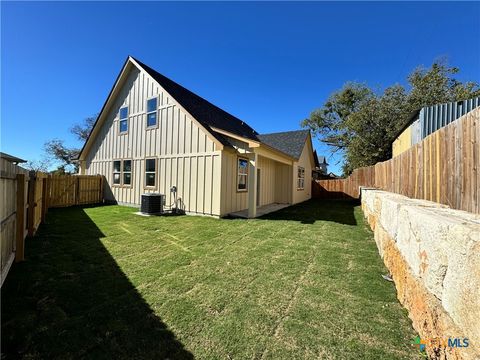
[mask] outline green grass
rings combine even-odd
[[[410,344],[415,335],[406,313],[397,301],[393,284],[382,279],[381,274],[387,272],[377,252],[371,231],[365,226],[360,208],[349,202],[320,202],[310,201],[255,220],[235,220],[188,216],[144,217],[133,214],[134,209],[118,206],[61,209],[51,210],[36,237],[26,242],[26,261],[15,265],[2,288],[2,351],[7,358],[155,358],[244,359],[248,358],[281,359],[305,358],[318,359],[412,359],[421,357]]]

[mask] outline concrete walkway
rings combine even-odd
[[[257,207],[257,210],[256,217],[260,217],[269,213],[274,212],[287,207],[291,205],[288,204],[272,203],[273,204],[269,204]],[[247,209],[235,212],[228,214],[232,217],[237,218],[248,218],[248,209]]]

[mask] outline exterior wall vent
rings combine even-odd
[[[141,195],[141,213],[150,215],[155,214],[159,214],[163,213],[163,208],[165,197],[165,195],[157,193],[146,193]]]

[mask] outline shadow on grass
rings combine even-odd
[[[80,206],[64,209],[54,209],[49,212],[46,224],[42,225],[36,237],[26,240],[26,261],[15,265],[8,276],[2,290],[2,358],[113,358],[127,359],[142,358],[156,358],[193,359],[193,355],[187,351],[163,322],[154,313],[119,267],[100,241],[105,236]]]
[[[304,224],[313,224],[317,221],[328,221],[348,225],[358,225],[354,215],[354,207],[360,204],[358,200],[334,200],[312,199],[305,202],[291,206],[258,218],[261,220],[287,220],[298,221]]]

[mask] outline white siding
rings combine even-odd
[[[139,205],[142,192],[155,191],[166,194],[166,203],[170,205],[173,201],[170,191],[171,186],[177,185],[178,195],[182,200],[186,211],[203,214],[220,215],[220,200],[219,196],[221,167],[221,153],[212,140],[175,102],[164,90],[143,71],[133,68],[130,72],[91,147],[88,151],[85,164],[86,174],[101,174],[105,176],[107,184],[106,195],[107,200]],[[132,187],[113,186],[113,162],[117,159],[132,159]],[[156,189],[145,189],[144,159],[157,158],[157,174]],[[157,128],[146,129],[146,100],[154,96],[158,96]],[[129,106],[129,117],[128,134],[119,135],[119,123],[118,112],[121,106]]]

